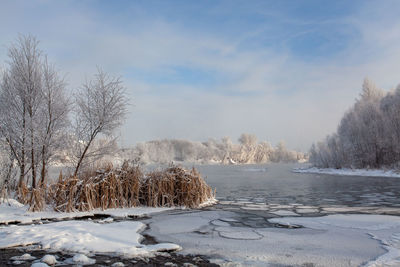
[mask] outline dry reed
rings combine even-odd
[[[49,191],[55,210],[71,212],[74,211],[87,211],[98,208],[104,209],[115,208],[134,207],[140,205],[156,207],[157,206],[177,206],[196,207],[208,200],[214,197],[214,193],[195,169],[188,171],[180,167],[172,166],[162,171],[155,171],[148,174],[144,175],[139,166],[130,164],[125,162],[122,167],[118,169],[114,168],[110,164],[100,170],[88,172],[82,175],[79,179],[73,176],[64,179],[61,173],[58,182],[50,187]]]
[[[53,196],[55,209],[58,211],[65,211],[69,212],[76,211],[87,211],[98,208],[105,209],[111,208],[130,207],[138,206],[139,188],[142,177],[142,173],[138,166],[130,166],[127,162],[119,169],[115,169],[109,164],[104,168],[97,171],[91,171],[84,174],[79,178],[73,176],[65,179],[60,175],[57,183],[50,188]]]
[[[29,205],[30,203],[29,211],[33,211],[33,212],[37,211],[41,211],[44,209],[45,205],[45,189],[43,188],[35,188],[30,191],[30,196]]]
[[[30,191],[28,187],[26,186],[25,182],[22,182],[20,186],[18,188],[18,200],[20,203],[27,204],[29,203],[30,197],[29,198]]]
[[[183,167],[172,166],[162,171],[155,171],[148,174],[141,187],[141,200],[144,205],[156,207],[157,206],[184,206],[192,208],[196,207],[215,196],[210,186],[208,186],[198,172],[193,168],[190,172],[182,168]]]

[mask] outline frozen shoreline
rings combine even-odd
[[[297,203],[287,205],[254,203],[246,202],[244,198],[241,202],[220,201],[220,205],[226,205],[232,209],[177,210],[139,208],[107,210],[103,214],[115,214],[109,218],[88,220],[70,220],[53,222],[38,221],[34,224],[26,224],[33,219],[33,215],[40,220],[43,214],[26,212],[26,207],[14,200],[10,200],[10,204],[0,204],[0,215],[4,215],[3,220],[11,222],[26,217],[25,224],[5,225],[0,226],[0,248],[37,244],[47,253],[55,253],[61,251],[86,255],[90,259],[102,254],[113,255],[120,258],[143,258],[171,255],[163,251],[182,250],[178,253],[189,259],[191,255],[204,255],[210,262],[226,266],[266,266],[275,264],[300,266],[311,263],[320,266],[358,266],[381,266],[387,264],[400,264],[400,216],[369,214],[355,214],[365,212],[365,207],[358,208],[350,207],[323,207],[305,206]],[[116,220],[133,214],[140,215],[153,215],[135,220]],[[155,237],[155,243],[141,243],[145,236]],[[70,213],[70,218],[83,216],[83,213]],[[56,213],[49,212],[55,219],[59,219]],[[235,211],[233,208],[237,203],[241,208]],[[349,211],[353,214],[337,214]]]
[[[160,212],[172,209],[173,208],[163,208],[143,207],[123,208],[109,209],[105,210],[97,209],[86,212],[57,212],[48,207],[47,211],[35,212],[29,212],[29,205],[24,205],[13,199],[5,200],[4,204],[0,198],[0,224],[5,224],[16,223],[27,224],[42,220],[64,220],[97,215],[107,215],[116,218],[141,217]]]
[[[309,167],[307,168],[296,168],[292,170],[292,172],[297,173],[306,173],[327,174],[331,175],[350,176],[356,176],[377,177],[387,177],[400,178],[400,173],[394,170],[372,169],[351,169],[347,168],[341,169],[327,168],[323,168]]]

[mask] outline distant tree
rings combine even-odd
[[[252,147],[256,146],[257,142],[257,137],[253,134],[243,133],[239,138],[239,143],[244,146],[247,147]]]
[[[386,165],[392,165],[400,159],[400,147],[397,145],[400,140],[400,116],[398,115],[400,111],[399,104],[400,96],[398,99],[396,93],[397,91],[387,94],[376,86],[371,80],[365,79],[363,83],[362,90],[359,97],[352,108],[345,113],[339,125],[336,133],[327,137],[324,142],[319,143],[310,150],[310,161],[316,166],[342,168],[340,167],[376,168]]]
[[[118,127],[122,125],[126,115],[128,101],[125,89],[119,77],[113,77],[99,69],[93,80],[87,81],[75,96],[75,132],[78,140],[76,153],[77,162],[75,168],[74,175],[78,174],[83,162],[88,156],[89,150],[95,139],[101,134],[107,136],[111,136]]]

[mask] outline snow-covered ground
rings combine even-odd
[[[346,168],[342,169],[326,168],[322,168],[310,167],[308,168],[296,168],[292,170],[293,172],[298,173],[309,173],[328,174],[333,175],[354,176],[358,176],[379,177],[399,177],[400,179],[400,173],[393,170],[371,169],[350,169]]]
[[[64,221],[46,224],[0,227],[0,248],[4,248],[16,246],[22,246],[34,244],[40,244],[43,249],[55,251],[64,251],[82,253],[86,254],[93,253],[111,253],[126,257],[145,256],[153,252],[162,251],[172,251],[179,250],[181,246],[170,243],[164,243],[153,245],[144,245],[139,243],[143,237],[139,234],[146,226],[142,222],[134,221],[127,221],[111,223],[97,223],[89,221]]]
[[[95,221],[71,220],[44,223],[9,225],[0,226],[0,248],[37,244],[50,251],[67,251],[77,254],[68,260],[75,264],[80,260],[90,262],[93,254],[103,253],[125,257],[151,256],[162,251],[172,251],[182,249],[180,253],[187,254],[201,254],[209,256],[213,262],[227,266],[284,266],[288,265],[305,266],[400,266],[400,216],[368,214],[333,214],[343,212],[373,212],[373,207],[327,207],[305,206],[297,203],[284,205],[276,204],[252,203],[245,199],[235,202],[221,201],[219,205],[225,205],[229,208],[241,207],[234,210],[174,210],[147,208],[120,209],[82,213],[63,214],[54,212],[32,213],[26,211],[27,207],[12,199],[9,204],[0,204],[0,217],[3,222],[21,221],[26,223],[43,218],[69,218],[98,213],[109,214],[113,217]],[[162,243],[155,245],[141,245],[142,234],[150,234]],[[130,215],[138,216],[152,214],[151,218],[145,217],[139,221],[134,220],[116,221],[114,216],[121,218]],[[37,259],[37,263],[51,262],[55,260],[49,256],[42,260]],[[314,217],[301,217],[303,213]],[[150,227],[145,230],[146,224]],[[13,261],[23,260],[18,258]]]
[[[49,219],[50,220],[62,220],[76,218],[76,217],[93,216],[96,214],[107,215],[114,217],[121,218],[125,218],[131,216],[138,216],[136,217],[144,216],[159,212],[164,211],[171,209],[172,208],[163,208],[141,207],[130,208],[112,209],[102,210],[98,209],[88,212],[71,212],[73,213],[56,212],[50,208],[46,211],[40,212],[28,212],[29,206],[24,205],[13,199],[6,200],[4,203],[2,199],[0,199],[0,224],[17,223],[22,223],[26,224],[31,223],[37,221]]]

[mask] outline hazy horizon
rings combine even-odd
[[[0,20],[0,67],[4,66],[7,56],[7,49],[19,34],[32,34],[40,40],[40,47],[66,76],[69,90],[74,90],[100,66],[106,71],[116,75],[121,75],[132,102],[128,119],[120,133],[123,146],[131,146],[139,142],[166,138],[199,141],[227,136],[236,142],[241,133],[250,133],[275,145],[282,140],[292,149],[307,151],[313,142],[321,140],[328,134],[334,132],[343,114],[351,106],[361,90],[363,79],[367,76],[385,91],[395,87],[400,81],[396,68],[400,58],[400,47],[396,45],[400,39],[398,10],[400,2],[395,1],[158,1],[1,1]]]

